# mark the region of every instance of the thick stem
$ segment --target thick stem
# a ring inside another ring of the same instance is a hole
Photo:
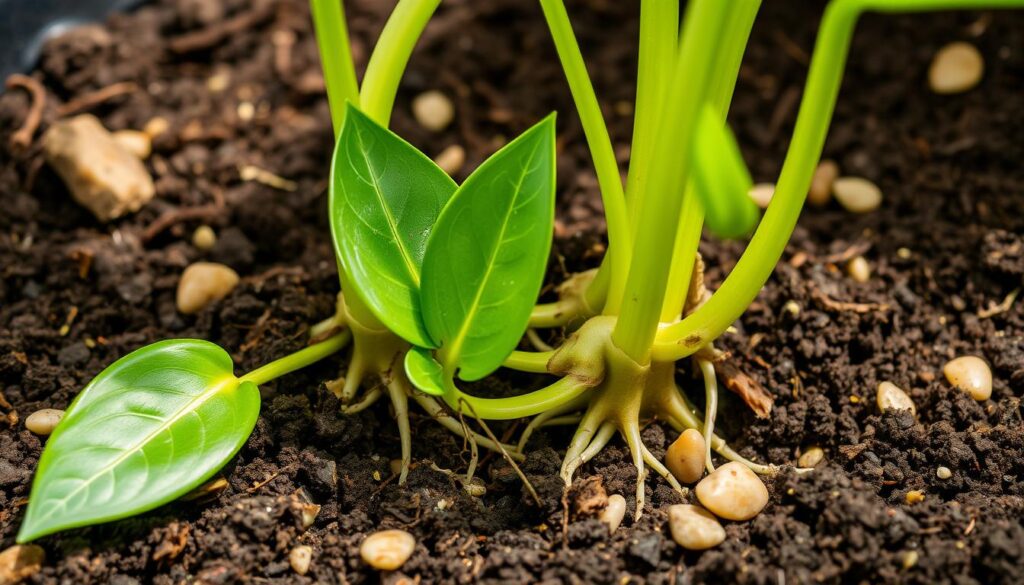
[[[359,105],[359,89],[350,47],[342,0],[310,0],[310,6],[324,77],[335,136],[339,134],[344,118],[345,102],[350,101],[354,104]]]

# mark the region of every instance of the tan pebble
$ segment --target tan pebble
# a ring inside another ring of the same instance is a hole
[[[238,118],[242,121],[246,122],[252,120],[255,115],[256,110],[253,103],[247,101],[243,101],[238,104],[236,111]]]
[[[151,138],[146,133],[136,130],[119,130],[112,134],[114,139],[123,148],[141,160],[145,160],[151,154],[152,146]]]
[[[36,545],[28,544],[24,545],[14,545],[0,552],[0,584],[7,585],[12,585],[30,577],[41,569],[45,558],[45,554],[42,548]]]
[[[26,417],[25,425],[28,430],[37,435],[43,436],[47,436],[51,434],[64,415],[64,410],[52,409],[40,409]]]
[[[209,225],[201,225],[194,231],[192,238],[192,243],[198,250],[209,251],[216,245],[217,240],[217,236],[214,230]]]
[[[695,491],[700,503],[717,516],[730,520],[743,521],[753,518],[767,505],[769,496],[767,488],[758,476],[742,463],[730,462],[721,466],[698,483]]]
[[[300,575],[306,575],[310,566],[312,558],[312,550],[311,546],[301,545],[292,549],[289,555],[289,562],[293,570]]]
[[[908,248],[902,247],[897,250],[897,255],[900,259],[904,259],[904,260],[912,258],[912,251]]]
[[[812,468],[817,466],[824,458],[824,451],[819,447],[810,447],[800,455],[798,462],[798,466],[802,468]]]
[[[230,73],[227,71],[220,71],[207,78],[206,85],[207,88],[210,92],[217,93],[221,92],[228,88],[230,81]]]
[[[902,566],[904,570],[908,570],[915,566],[919,559],[919,552],[912,550],[904,553],[902,560]]]
[[[912,505],[924,501],[925,497],[923,491],[919,490],[911,490],[906,493],[905,497],[905,501],[908,505]]]
[[[954,386],[969,393],[976,401],[983,401],[991,398],[992,388],[992,373],[987,363],[979,357],[973,356],[962,356],[948,362],[943,368],[943,372],[948,381]]]
[[[192,314],[200,311],[213,301],[219,300],[228,295],[239,282],[239,276],[234,270],[222,264],[206,262],[198,262],[188,266],[183,273],[178,285],[176,299],[178,311],[184,314]]]
[[[878,407],[881,412],[885,412],[891,410],[910,410],[916,417],[916,407],[912,400],[906,392],[891,382],[885,381],[879,384],[877,388],[876,402]]]
[[[707,510],[696,505],[678,504],[670,506],[668,510],[670,531],[673,539],[677,544],[688,550],[705,550],[721,544],[726,539],[726,532],[717,519]]]
[[[944,479],[942,480],[948,479],[952,477],[952,473],[949,468],[944,466],[939,466],[936,471],[936,476],[940,479]]]
[[[423,93],[415,97],[412,103],[413,114],[419,124],[430,131],[440,131],[446,128],[452,121],[454,117],[454,108],[450,99],[439,91],[433,90]]]
[[[871,273],[870,265],[864,257],[859,255],[849,260],[846,266],[847,273],[855,282],[864,283],[870,279]]]
[[[760,183],[753,186],[748,193],[751,198],[760,209],[767,209],[773,197],[775,189],[775,184],[771,183]]]
[[[694,429],[687,429],[668,447],[665,457],[665,464],[676,479],[685,484],[690,484],[699,480],[703,474],[706,449],[706,443],[701,433]]]
[[[402,566],[413,553],[416,542],[414,537],[409,533],[402,530],[394,529],[381,531],[370,535],[363,542],[360,547],[360,555],[365,562],[372,567],[379,570],[395,570]]]
[[[830,200],[832,196],[833,184],[839,175],[839,168],[837,163],[831,160],[823,160],[818,165],[814,173],[808,195],[808,202],[819,207],[826,205]]]
[[[867,213],[875,210],[880,206],[882,199],[882,194],[879,188],[872,182],[860,177],[842,177],[835,180],[833,184],[833,192],[838,202],[848,211],[855,213]]]
[[[87,114],[55,122],[43,135],[43,150],[47,161],[62,179],[77,202],[88,209],[101,221],[108,221],[138,210],[155,195],[155,187],[152,178],[141,161],[122,146],[95,116]]]
[[[449,175],[453,175],[461,170],[465,162],[466,157],[466,153],[463,147],[458,145],[451,145],[444,149],[435,159],[436,164]]]
[[[608,497],[608,501],[606,506],[599,515],[599,520],[608,526],[609,532],[613,533],[617,530],[625,516],[626,508],[626,501],[624,497],[618,494],[614,494]]]
[[[143,132],[153,139],[169,130],[170,125],[167,119],[158,116],[150,119],[143,127]]]
[[[799,315],[801,311],[800,305],[794,300],[788,300],[783,307],[784,311],[795,317]]]
[[[964,42],[953,42],[940,49],[936,54],[929,68],[928,75],[929,86],[936,94],[953,94],[968,91],[977,85],[983,76],[984,68],[984,61],[979,51],[971,44]]]

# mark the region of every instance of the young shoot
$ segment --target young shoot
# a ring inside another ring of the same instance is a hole
[[[769,277],[795,225],[825,141],[854,28],[860,13],[1022,7],[1024,0],[832,0],[824,14],[790,146],[771,202],[761,220],[747,194],[752,181],[725,120],[759,0],[690,0],[681,26],[677,0],[642,0],[636,112],[627,180],[624,186],[600,108],[562,0],[539,0],[580,117],[596,171],[607,217],[609,249],[599,269],[569,278],[555,303],[536,305],[551,245],[555,191],[555,116],[545,117],[494,154],[459,185],[426,156],[387,128],[399,83],[417,40],[441,0],[399,0],[375,47],[361,83],[357,82],[340,1],[310,0],[337,141],[331,168],[329,212],[342,292],[336,316],[311,328],[312,345],[239,377],[227,352],[206,340],[166,340],[138,349],[109,366],[82,390],[52,434],[41,457],[17,541],[22,543],[62,530],[119,519],[153,509],[182,496],[211,477],[240,450],[258,419],[261,385],[352,346],[345,377],[327,383],[340,397],[345,412],[359,412],[387,393],[399,427],[404,481],[412,454],[408,399],[469,443],[519,460],[532,432],[550,424],[579,425],[566,450],[560,474],[568,486],[578,468],[598,454],[617,434],[625,439],[637,470],[636,515],[643,511],[645,469],[653,469],[680,491],[683,486],[641,441],[641,425],[656,418],[678,430],[695,429],[703,440],[705,469],[716,470],[712,453],[763,475],[774,468],[745,459],[714,432],[715,420],[733,413],[718,411],[718,378],[735,381],[739,375],[712,343],[741,315]],[[744,237],[758,224],[743,256],[714,294],[705,289],[698,245],[704,224],[719,237]],[[546,387],[514,397],[490,398],[466,394],[459,383],[484,379],[502,367],[558,378]],[[530,328],[558,328],[570,333],[563,344],[549,351],[515,351]],[[699,412],[675,379],[681,359],[704,380],[705,411]],[[515,446],[499,443],[484,422],[532,417]],[[742,396],[761,417],[770,415],[771,395],[748,389]],[[473,459],[465,484],[472,486]]]

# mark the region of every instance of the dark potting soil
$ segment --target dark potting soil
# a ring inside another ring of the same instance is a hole
[[[866,16],[859,27],[826,152],[849,174],[873,179],[886,194],[881,210],[855,217],[835,205],[806,209],[786,254],[758,300],[719,344],[776,397],[770,419],[758,420],[733,396],[724,397],[719,424],[743,454],[788,466],[810,445],[823,447],[826,461],[812,473],[797,475],[788,468],[768,481],[772,502],[754,521],[726,524],[728,540],[706,553],[683,552],[669,538],[664,507],[682,500],[657,476],[647,480],[647,514],[610,535],[587,511],[615,492],[632,501],[635,471],[618,441],[581,470],[565,532],[558,464],[569,429],[538,433],[523,468],[543,500],[538,507],[502,459],[488,455],[480,470],[488,493],[475,499],[431,465],[463,472],[469,456],[461,441],[414,411],[414,467],[404,488],[391,475],[389,461],[398,455],[397,434],[385,404],[345,417],[323,382],[342,373],[346,358],[331,359],[264,387],[263,414],[251,439],[223,474],[227,486],[197,500],[175,503],[141,517],[42,539],[48,559],[31,583],[365,583],[382,578],[358,559],[362,537],[381,528],[404,528],[419,539],[413,558],[386,582],[696,583],[1020,583],[1024,581],[1024,437],[1019,398],[1024,392],[1024,309],[989,310],[1022,284],[1024,273],[1024,101],[1024,13],[950,13],[900,17]],[[331,315],[338,286],[325,217],[326,178],[332,135],[305,1],[164,0],[99,25],[74,30],[48,43],[34,76],[47,90],[41,126],[28,149],[8,146],[29,111],[28,93],[14,88],[0,97],[0,415],[0,546],[12,545],[43,441],[24,429],[23,418],[40,407],[64,408],[84,384],[119,355],[168,336],[207,338],[230,350],[242,372],[304,346],[310,324]],[[393,128],[433,156],[450,144],[464,145],[469,156],[460,180],[495,148],[553,109],[559,111],[559,222],[549,280],[596,265],[604,248],[600,203],[583,136],[537,4],[530,0],[446,1],[413,57],[394,115]],[[42,159],[39,135],[68,111],[92,112],[110,129],[140,128],[156,115],[171,122],[148,162],[159,196],[136,214],[103,226],[75,203]],[[774,181],[790,135],[821,8],[768,1],[759,18],[741,75],[731,119],[756,180]],[[593,0],[569,5],[622,163],[627,157],[638,26],[636,3]],[[173,294],[183,267],[200,258],[228,263],[244,276],[234,293],[194,317],[176,313]],[[926,89],[926,69],[935,50],[956,39],[975,43],[985,57],[985,80],[966,95],[936,96]],[[993,399],[977,403],[945,382],[940,369],[950,357],[977,354],[993,365]],[[392,3],[348,1],[355,55],[361,70]],[[421,129],[410,116],[410,97],[437,88],[456,101],[456,122],[441,134]],[[909,390],[919,417],[876,413],[873,388],[885,379]],[[728,273],[744,245],[708,239],[702,246],[712,287]],[[244,165],[258,166],[296,183],[293,191],[239,178]],[[300,543],[314,547],[310,573],[301,578],[288,567],[288,551]],[[844,275],[845,260],[862,253],[874,269],[869,283],[857,283]],[[218,229],[219,243],[208,253],[192,247],[189,235],[203,222]],[[659,457],[675,434],[655,421],[643,434]],[[299,489],[323,508],[312,528],[302,530]],[[541,382],[500,373],[491,390],[505,393]],[[697,398],[701,386],[681,371],[680,382]],[[251,121],[239,118],[243,101],[254,105]],[[906,504],[909,490],[922,490],[923,502]],[[939,465],[953,470],[949,480],[936,477]]]

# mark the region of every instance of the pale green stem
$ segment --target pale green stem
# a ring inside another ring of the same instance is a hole
[[[540,0],[541,5],[572,94],[591,153],[601,192],[608,227],[609,249],[609,260],[613,278],[623,279],[629,268],[629,244],[631,237],[623,187],[620,173],[606,125],[583,59],[562,0]]]
[[[351,332],[347,330],[338,335],[262,366],[242,376],[239,381],[248,381],[260,385],[312,364],[344,348],[351,339]]]
[[[649,364],[652,344],[657,330],[671,263],[671,251],[682,203],[682,195],[689,173],[694,131],[699,113],[708,93],[708,86],[713,60],[708,56],[715,55],[729,5],[716,0],[694,0],[687,8],[678,60],[673,72],[669,90],[660,108],[659,122],[652,152],[663,155],[652,158],[646,195],[638,209],[639,224],[644,228],[637,233],[622,310],[612,335],[613,342],[638,364]]]
[[[554,353],[554,350],[542,352],[515,351],[503,362],[503,367],[531,373],[548,373],[547,364]]]
[[[447,392],[443,398],[451,408],[458,409],[460,400],[470,405],[472,413],[478,418],[489,420],[507,420],[528,417],[540,414],[550,409],[556,408],[579,397],[592,388],[571,378],[563,378],[548,387],[523,395],[504,398],[482,398],[469,395],[457,389]]]
[[[854,28],[860,14],[867,10],[890,13],[951,9],[1024,8],[1024,0],[835,0],[827,8],[820,27],[794,132],[772,200],[743,256],[715,294],[702,307],[680,322],[660,330],[653,354],[654,359],[661,361],[678,360],[693,353],[720,335],[742,314],[764,285],[782,254],[796,223],[822,150],[836,102]]]
[[[371,118],[383,126],[388,127],[400,80],[418,40],[441,0],[400,0],[388,20],[378,40],[368,63],[362,86],[361,97],[361,108]]]
[[[334,132],[338,136],[344,119],[345,102],[350,101],[354,104],[359,105],[359,89],[352,57],[342,0],[309,0],[328,98]]]
[[[707,360],[700,359],[698,362],[704,381],[706,398],[705,413],[703,424],[703,435],[705,443],[705,466],[709,474],[715,470],[711,455],[711,447],[718,406],[718,390],[716,373],[713,364]]]

